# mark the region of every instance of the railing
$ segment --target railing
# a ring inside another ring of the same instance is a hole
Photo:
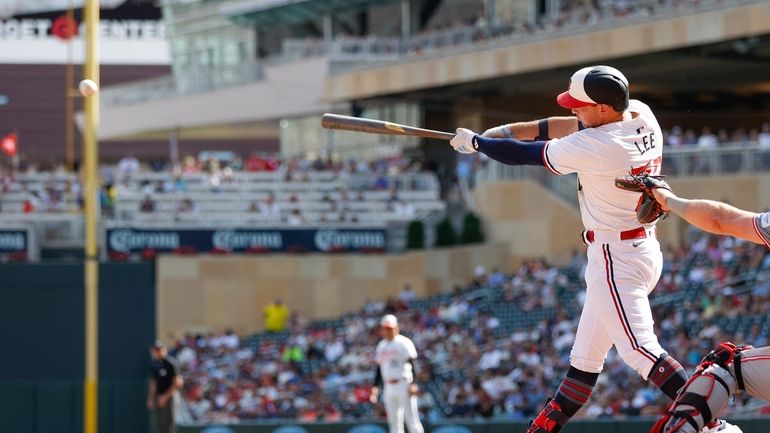
[[[6,214],[0,215],[0,227],[7,227],[21,224],[30,227],[34,234],[36,240],[36,244],[45,247],[57,247],[62,248],[81,247],[84,245],[85,233],[84,219],[82,213],[39,213],[25,214],[22,213],[18,214]]]
[[[404,50],[402,46],[404,42],[400,37],[378,37],[374,38],[343,38],[327,41],[311,39],[289,39],[282,41],[282,50],[274,56],[267,59],[268,63],[283,63],[295,61],[310,57],[329,56],[331,61],[340,61],[393,60],[401,56]]]
[[[100,92],[100,102],[104,107],[119,106],[126,106],[133,105],[153,100],[171,99],[177,96],[176,81],[172,75],[165,76],[106,87]]]
[[[613,16],[611,10],[595,11],[600,15],[595,22],[586,23],[576,18],[568,19],[566,24],[559,26],[550,25],[546,19],[542,27],[499,22],[462,26],[444,30],[429,31],[408,37],[342,37],[331,40],[313,39],[284,40],[281,52],[269,58],[268,62],[280,62],[295,61],[303,57],[328,56],[330,61],[342,64],[331,69],[332,73],[346,69],[345,62],[349,62],[351,67],[365,68],[373,66],[376,61],[400,60],[407,56],[418,56],[434,53],[438,55],[450,54],[477,49],[479,44],[485,44],[487,48],[527,43],[564,36],[573,36],[577,34],[670,18],[678,16],[762,2],[764,0],[703,0],[696,4],[688,3],[686,7],[677,6],[673,1],[662,4],[655,2],[638,3],[635,11],[623,16]]]
[[[739,174],[763,173],[770,172],[770,148],[761,148],[757,145],[747,146],[739,145],[725,145],[717,149],[707,150],[697,148],[671,149],[664,150],[662,173],[668,176],[705,176]],[[576,204],[576,182],[573,176],[553,176],[542,167],[518,166],[510,166],[498,163],[494,161],[490,161],[476,173],[476,182],[482,182],[529,179],[533,180],[547,187],[563,198]]]
[[[755,145],[749,146],[735,145],[724,145],[716,149],[706,150],[695,148],[688,148],[672,150],[668,149],[664,151],[662,172],[667,175],[672,176],[739,174],[746,174],[770,171],[770,148],[761,148]]]
[[[216,68],[199,66],[192,66],[183,72],[151,79],[138,81],[107,87],[102,90],[100,100],[103,106],[128,106],[150,101],[174,98],[180,96],[203,93],[224,88],[257,82],[264,78],[264,69],[260,63],[246,63],[241,65],[221,66]]]

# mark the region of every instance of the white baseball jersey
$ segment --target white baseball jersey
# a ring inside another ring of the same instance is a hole
[[[589,230],[625,231],[639,227],[635,211],[640,194],[617,189],[613,180],[632,171],[637,174],[642,173],[659,174],[662,160],[662,132],[654,115],[647,105],[637,100],[630,100],[628,111],[632,113],[633,118],[579,131],[562,138],[550,140],[543,150],[544,165],[554,174],[578,173],[579,200],[583,225]]]
[[[404,379],[410,384],[413,380],[413,373],[411,364],[407,361],[417,358],[417,351],[412,341],[408,338],[399,334],[392,340],[385,339],[379,342],[376,348],[375,358],[379,366],[382,376],[384,382],[395,380]]]

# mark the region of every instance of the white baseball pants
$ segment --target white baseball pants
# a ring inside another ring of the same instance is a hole
[[[570,364],[580,370],[593,373],[601,372],[608,351],[613,344],[624,361],[646,379],[659,356],[665,352],[660,345],[653,329],[653,320],[648,295],[655,287],[662,271],[662,254],[657,239],[651,236],[643,239],[591,243],[588,247],[588,262],[585,274],[587,293],[570,358]]]
[[[424,433],[423,427],[419,419],[416,396],[410,396],[408,390],[409,384],[405,380],[401,380],[397,383],[390,383],[386,380],[384,384],[383,399],[390,433],[404,433],[404,424],[406,424],[409,433]]]

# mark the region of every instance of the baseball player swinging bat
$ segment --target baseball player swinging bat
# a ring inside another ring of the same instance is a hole
[[[409,126],[395,123],[372,119],[362,118],[327,113],[322,116],[321,124],[323,128],[353,131],[360,132],[378,134],[410,136],[414,136],[437,139],[450,140],[456,135],[451,133]]]

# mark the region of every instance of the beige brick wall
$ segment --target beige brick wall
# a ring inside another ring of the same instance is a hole
[[[248,333],[262,329],[262,309],[268,303],[279,297],[293,310],[310,319],[335,317],[363,306],[367,299],[384,299],[398,294],[406,283],[410,283],[419,297],[451,290],[455,284],[467,283],[472,277],[475,266],[480,264],[490,268],[496,266],[508,271],[510,263],[507,245],[500,243],[488,243],[479,245],[439,249],[395,255],[337,255],[319,254],[299,255],[159,257],[157,267],[157,328],[159,338],[170,339],[187,331],[206,330],[219,331],[230,326],[240,333]]]

